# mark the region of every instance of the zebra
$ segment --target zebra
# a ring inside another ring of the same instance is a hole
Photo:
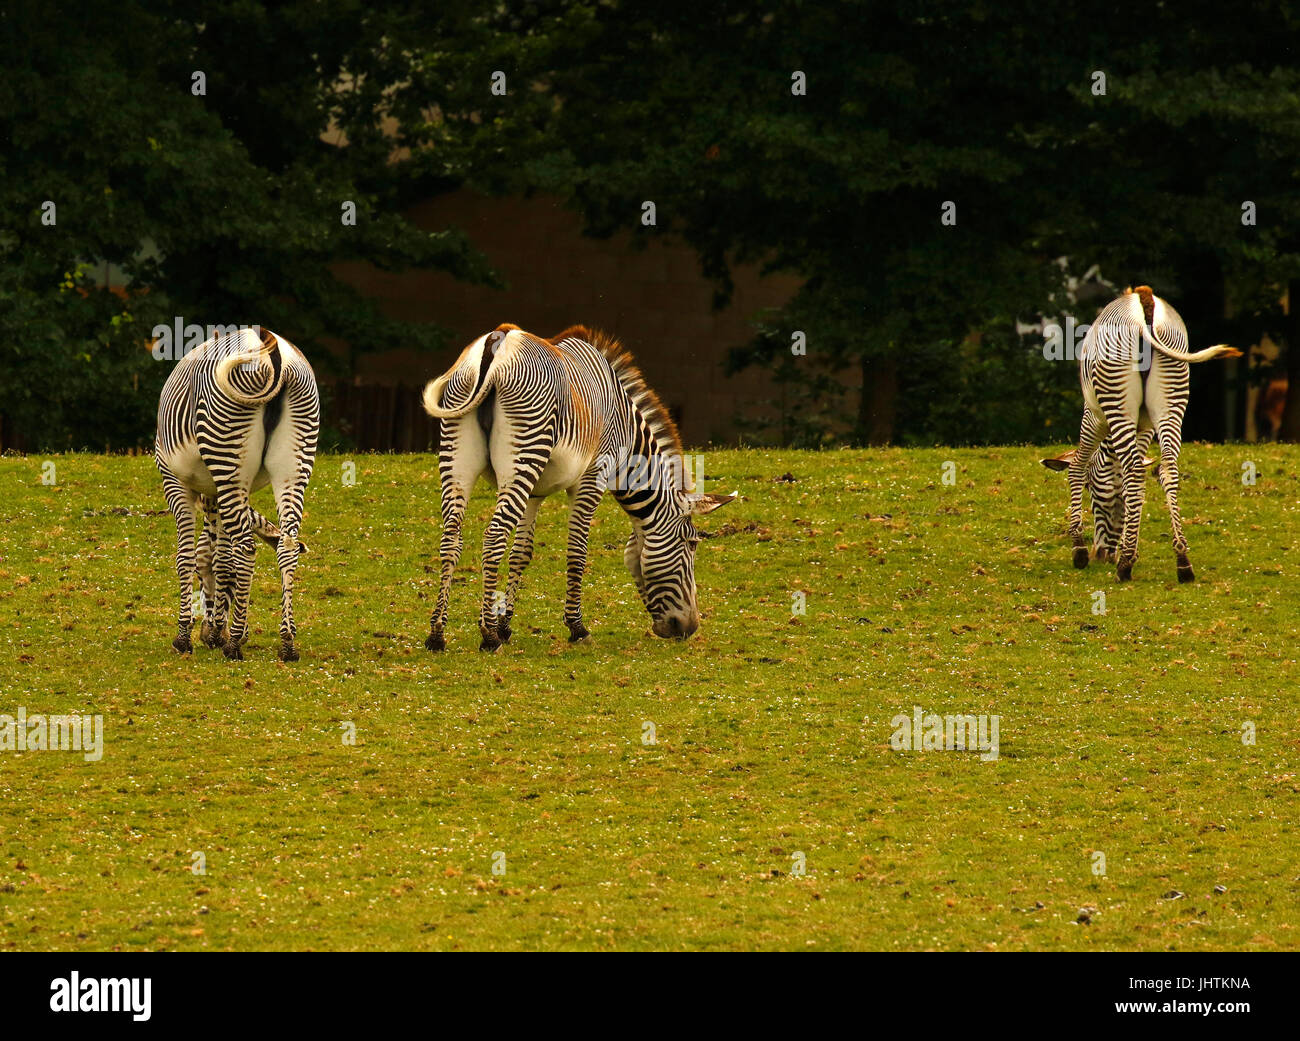
[[[509,640],[519,582],[532,556],[536,514],[543,498],[562,490],[568,495],[567,583],[563,619],[573,643],[590,636],[582,617],[581,588],[593,515],[605,491],[610,490],[633,524],[623,555],[657,636],[685,639],[696,631],[699,621],[694,572],[695,547],[706,534],[695,527],[691,517],[712,512],[738,496],[699,493],[685,467],[679,434],[665,407],[647,385],[632,357],[614,338],[575,325],[547,340],[506,322],[470,343],[450,370],[425,386],[424,409],[443,423],[439,463],[441,494],[440,587],[425,646],[431,651],[445,650],[444,632],[452,577],[463,547],[462,524],[469,493],[481,474],[497,486],[496,502],[483,539],[480,650],[493,652]],[[513,531],[506,591],[497,591],[499,567]],[[638,460],[639,479],[621,480],[616,461]]]
[[[1178,505],[1182,421],[1188,400],[1189,364],[1220,356],[1239,357],[1242,352],[1222,344],[1188,354],[1186,327],[1174,308],[1144,285],[1128,290],[1101,310],[1080,347],[1080,381],[1085,403],[1077,451],[1067,465],[1070,491],[1069,526],[1075,567],[1087,567],[1089,556],[1082,534],[1082,496],[1095,451],[1102,442],[1109,439],[1122,485],[1123,523],[1116,559],[1117,579],[1129,581],[1137,558],[1138,537],[1145,492],[1145,471],[1141,464],[1153,437],[1159,446],[1161,483],[1169,507],[1179,583],[1195,580]]]
[[[1123,506],[1122,487],[1117,460],[1109,438],[1102,441],[1094,455],[1087,474],[1086,482],[1094,524],[1093,558],[1102,562],[1117,562],[1117,549],[1123,528]],[[1077,453],[1077,447],[1057,456],[1041,459],[1039,463],[1051,470],[1065,472]],[[1147,455],[1143,461],[1143,468],[1148,468],[1157,460]],[[1163,487],[1162,470],[1157,466],[1154,474]]]
[[[181,654],[190,654],[194,574],[199,573],[204,604],[201,641],[209,647],[221,646],[227,659],[243,659],[256,535],[274,546],[283,582],[279,658],[285,662],[299,660],[292,606],[293,581],[299,555],[307,549],[299,540],[304,493],[314,465],[320,418],[318,390],[310,363],[290,341],[267,330],[243,329],[219,333],[179,360],[164,385],[160,399],[155,459],[177,528],[176,568],[180,583],[179,632],[172,645]],[[270,482],[278,515],[278,526],[251,507],[249,493]],[[200,511],[204,518],[204,538],[196,559],[196,522]]]

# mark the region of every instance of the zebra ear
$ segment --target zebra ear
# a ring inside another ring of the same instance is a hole
[[[1049,469],[1056,471],[1060,471],[1068,469],[1070,463],[1075,457],[1077,450],[1072,449],[1056,457],[1051,457],[1040,460],[1041,464]]]
[[[683,496],[684,512],[688,515],[701,515],[709,513],[737,499],[739,495],[738,491],[727,495],[720,495],[701,493],[688,493]]]

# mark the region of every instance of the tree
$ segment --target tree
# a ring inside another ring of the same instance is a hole
[[[859,441],[1060,437],[1076,375],[1012,334],[1016,318],[1064,314],[1059,257],[1080,271],[1095,263],[1118,285],[1146,282],[1180,306],[1197,342],[1252,343],[1267,331],[1287,345],[1289,436],[1300,437],[1300,320],[1279,305],[1288,284],[1300,290],[1300,193],[1292,169],[1300,137],[1300,73],[1290,65],[1298,28],[1288,5],[1267,0],[1225,14],[1204,0],[1130,5],[1120,19],[1098,19],[1090,9],[1012,0],[999,4],[766,0],[743,6],[591,0],[490,6],[401,2],[373,10],[354,2],[220,3],[198,15],[163,0],[141,0],[69,16],[26,2],[0,15],[13,66],[0,84],[0,213],[0,351],[19,378],[0,390],[6,421],[65,444],[83,416],[114,439],[147,428],[139,402],[103,401],[103,383],[159,383],[164,372],[139,358],[141,334],[162,316],[266,323],[308,342],[338,336],[362,352],[395,342],[438,345],[439,331],[388,320],[331,274],[335,261],[361,258],[384,267],[434,266],[477,280],[492,274],[457,233],[422,234],[397,216],[409,202],[465,182],[495,192],[555,191],[571,201],[592,234],[682,235],[725,301],[735,264],[754,261],[804,280],[796,299],[729,354],[731,367],[769,366],[787,397],[782,436],[815,442],[847,430]],[[1225,367],[1196,369],[1189,433],[1219,435]],[[86,265],[116,264],[131,281],[125,297],[98,291]],[[357,203],[357,226],[340,223],[343,201]],[[850,371],[865,388],[856,403],[844,389]],[[58,224],[42,224],[43,202],[57,203]],[[807,354],[789,352],[797,331]]]
[[[423,172],[390,158],[392,140],[384,134],[385,93],[408,73],[406,55],[388,46],[389,31],[400,21],[351,2],[206,5],[202,12],[168,2],[128,2],[73,10],[28,2],[8,5],[0,16],[0,40],[10,58],[0,93],[0,353],[8,377],[0,386],[0,409],[7,427],[34,447],[127,446],[145,441],[167,365],[154,362],[144,346],[156,324],[262,324],[281,331],[310,350],[327,336],[349,340],[355,354],[400,343],[434,348],[446,339],[440,329],[391,320],[331,272],[337,261],[363,259],[384,268],[433,267],[476,281],[494,278],[480,255],[455,230],[425,233],[399,216],[403,203],[432,188]],[[125,284],[105,290],[96,275],[110,264]],[[356,204],[355,225],[342,221],[345,202]],[[329,355],[312,351],[328,367]]]
[[[1055,258],[1069,255],[1078,271],[1095,261],[1119,284],[1148,281],[1184,305],[1195,334],[1255,335],[1279,314],[1261,311],[1228,324],[1221,309],[1231,287],[1257,300],[1292,277],[1296,192],[1289,178],[1298,77],[1288,62],[1297,34],[1287,5],[1263,2],[1232,14],[1206,3],[1130,5],[1122,19],[1098,19],[1091,10],[1017,0],[996,5],[772,1],[740,7],[667,1],[650,7],[622,2],[527,6],[526,13],[486,15],[480,24],[491,39],[463,52],[437,47],[423,57],[426,79],[486,83],[486,56],[508,69],[514,91],[469,128],[434,119],[411,142],[470,179],[497,190],[544,189],[568,196],[592,233],[679,234],[694,246],[725,300],[734,263],[755,260],[806,280],[790,308],[732,354],[732,365],[769,365],[780,380],[804,385],[809,416],[821,416],[845,366],[860,366],[865,389],[852,422],[858,438],[871,442],[925,435],[931,425],[907,397],[925,385],[941,402],[969,391],[1015,399],[1072,385],[1070,366],[1043,378],[1008,331],[1017,316],[1050,313],[1061,289]],[[1273,225],[1243,232],[1241,201],[1260,196]],[[791,331],[807,336],[807,357],[791,359]],[[656,226],[638,226],[645,199],[656,203]],[[962,349],[980,331],[982,351]],[[1219,368],[1194,378],[1223,379]]]

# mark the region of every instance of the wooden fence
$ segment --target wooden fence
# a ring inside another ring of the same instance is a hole
[[[426,414],[421,403],[423,384],[418,387],[371,385],[357,385],[347,380],[323,384],[321,388],[324,399],[323,425],[337,430],[352,442],[356,450],[384,452],[426,452],[436,450],[438,438],[438,421]]]

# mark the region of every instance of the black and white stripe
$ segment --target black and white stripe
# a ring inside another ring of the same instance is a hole
[[[1124,509],[1120,468],[1109,438],[1101,442],[1090,463],[1085,484],[1089,497],[1090,508],[1094,522],[1093,559],[1103,562],[1115,563],[1123,528]],[[1069,464],[1077,453],[1077,449],[1071,449],[1058,456],[1041,459],[1040,463],[1049,469],[1063,472],[1068,470]],[[1144,468],[1149,467],[1156,461],[1148,456],[1143,461]],[[1154,474],[1164,486],[1161,472],[1158,466]]]
[[[291,594],[298,557],[305,549],[298,539],[305,491],[314,463],[320,420],[319,396],[311,365],[293,344],[271,332],[244,330],[220,333],[180,360],[166,382],[160,399],[155,457],[169,506],[176,519],[178,544],[176,564],[180,585],[180,613],[175,648],[184,654],[191,651],[193,577],[198,573],[206,609],[200,636],[209,647],[222,646],[227,658],[243,658],[256,536],[274,545],[282,579],[281,660],[298,660]],[[279,524],[273,524],[250,506],[250,491],[270,483],[276,504]],[[204,516],[204,537],[196,556],[195,541],[199,513]]]
[[[492,651],[509,640],[519,581],[532,556],[534,524],[542,498],[563,490],[570,502],[564,620],[573,642],[590,635],[582,619],[581,587],[593,514],[608,487],[634,524],[624,557],[659,636],[685,638],[699,625],[694,576],[694,553],[701,536],[690,516],[712,511],[735,497],[697,494],[692,487],[654,479],[644,487],[612,487],[609,463],[626,458],[647,460],[651,474],[686,473],[675,427],[627,354],[614,342],[577,326],[548,341],[507,324],[467,346],[455,366],[425,389],[425,410],[443,421],[439,468],[442,494],[441,581],[426,648],[442,651],[452,576],[463,548],[462,526],[469,491],[483,474],[497,485],[497,501],[484,536],[482,564],[481,649]],[[498,570],[512,532],[507,589],[498,595]]]
[[[1121,581],[1130,579],[1136,561],[1140,523],[1145,494],[1144,454],[1154,438],[1160,455],[1159,477],[1169,506],[1179,582],[1194,580],[1178,504],[1182,420],[1188,403],[1189,363],[1241,354],[1223,344],[1195,353],[1187,353],[1187,329],[1175,309],[1143,285],[1112,301],[1101,311],[1085,338],[1080,351],[1080,378],[1085,404],[1077,452],[1069,464],[1070,505],[1069,528],[1076,568],[1088,565],[1088,552],[1082,535],[1082,495],[1096,450],[1106,440],[1114,451],[1123,504],[1123,522],[1117,551],[1117,575]]]

